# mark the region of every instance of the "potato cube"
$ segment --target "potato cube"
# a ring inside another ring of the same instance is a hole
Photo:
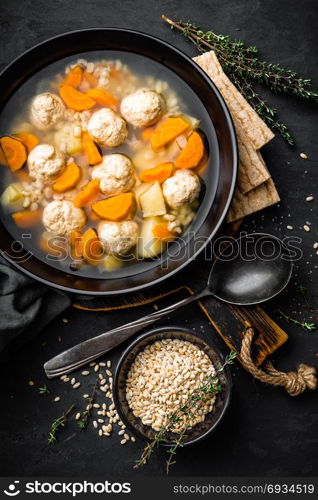
[[[163,195],[160,184],[157,180],[145,191],[141,194],[139,198],[142,211],[145,218],[150,217],[162,215],[166,214],[166,207]]]
[[[151,258],[156,256],[162,253],[166,248],[166,243],[154,237],[153,230],[155,226],[163,221],[161,217],[149,217],[144,219],[142,223],[138,242],[137,251],[139,257],[144,258]]]
[[[14,203],[18,201],[22,198],[21,185],[18,183],[13,183],[8,186],[3,193],[1,199],[2,204],[4,205],[8,205],[12,203]]]
[[[141,184],[137,185],[134,186],[133,191],[135,194],[135,198],[137,202],[138,209],[141,209],[141,206],[139,198],[152,184],[151,183],[147,183],[143,182]]]
[[[113,271],[118,269],[122,267],[123,263],[123,261],[115,256],[110,254],[104,258],[103,263],[104,267],[106,271]]]

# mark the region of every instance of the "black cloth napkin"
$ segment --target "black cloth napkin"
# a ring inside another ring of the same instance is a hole
[[[28,277],[12,267],[0,256],[0,352],[2,352],[10,347],[19,347],[38,333],[55,317],[64,311],[71,304],[71,298],[65,293],[54,290]]]

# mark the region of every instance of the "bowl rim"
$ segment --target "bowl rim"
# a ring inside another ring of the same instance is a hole
[[[115,371],[113,388],[112,392],[115,405],[120,418],[122,421],[131,432],[144,442],[149,440],[134,427],[126,417],[122,409],[119,399],[118,383],[120,370],[126,358],[131,351],[138,343],[146,338],[159,333],[167,333],[175,331],[188,334],[195,339],[198,338],[210,348],[212,348],[221,361],[223,361],[224,357],[220,350],[215,345],[213,342],[208,342],[197,335],[190,329],[185,327],[173,325],[168,325],[155,328],[147,331],[140,335],[130,343],[121,355],[117,363]],[[184,443],[184,447],[193,444],[205,439],[213,433],[222,421],[229,407],[232,396],[233,384],[231,372],[227,364],[223,372],[225,375],[227,388],[223,406],[219,416],[212,426],[209,429],[199,436]],[[165,442],[160,445],[166,447],[171,446],[171,442]]]
[[[148,39],[163,45],[168,49],[176,53],[179,58],[184,59],[188,62],[208,85],[216,97],[222,109],[228,128],[228,133],[233,157],[232,164],[233,172],[227,199],[223,209],[212,231],[205,241],[189,258],[165,274],[153,280],[149,283],[143,283],[128,288],[112,290],[85,290],[54,282],[44,277],[37,275],[36,272],[25,268],[17,261],[9,256],[5,250],[0,249],[0,253],[3,258],[13,266],[28,276],[46,285],[61,291],[74,293],[78,295],[89,296],[114,296],[124,293],[134,293],[155,286],[172,277],[191,263],[207,246],[220,229],[225,220],[233,198],[237,180],[238,170],[238,147],[236,134],[233,120],[227,105],[220,92],[212,80],[202,68],[190,57],[185,53],[170,43],[160,38],[144,32],[127,28],[117,27],[92,27],[75,30],[67,31],[48,38],[34,45],[12,60],[0,73],[0,79],[25,58],[34,51],[61,38],[78,34],[111,31],[128,33]],[[88,281],[94,278],[84,277]],[[50,62],[61,59],[58,57]],[[19,86],[20,82],[14,90],[15,92]],[[70,274],[65,270],[64,275]],[[36,72],[41,68],[37,68]]]

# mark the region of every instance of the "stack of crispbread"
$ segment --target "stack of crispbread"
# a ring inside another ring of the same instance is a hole
[[[213,50],[194,58],[195,62],[205,71],[215,84],[221,93],[230,111],[235,127],[238,141],[239,153],[239,170],[237,186],[231,207],[226,221],[233,222],[247,215],[267,207],[279,201],[279,196],[276,188],[259,150],[275,136],[224,73]]]

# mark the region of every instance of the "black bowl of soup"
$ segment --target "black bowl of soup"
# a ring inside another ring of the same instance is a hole
[[[53,287],[83,294],[108,295],[135,291],[160,283],[183,268],[201,252],[219,229],[226,216],[233,194],[237,172],[237,144],[232,120],[223,99],[211,80],[190,58],[168,44],[149,35],[128,30],[106,28],[84,30],[63,34],[38,45],[25,53],[8,66],[0,76],[2,92],[0,98],[0,178],[1,200],[0,244],[2,255],[12,264],[30,276]]]

